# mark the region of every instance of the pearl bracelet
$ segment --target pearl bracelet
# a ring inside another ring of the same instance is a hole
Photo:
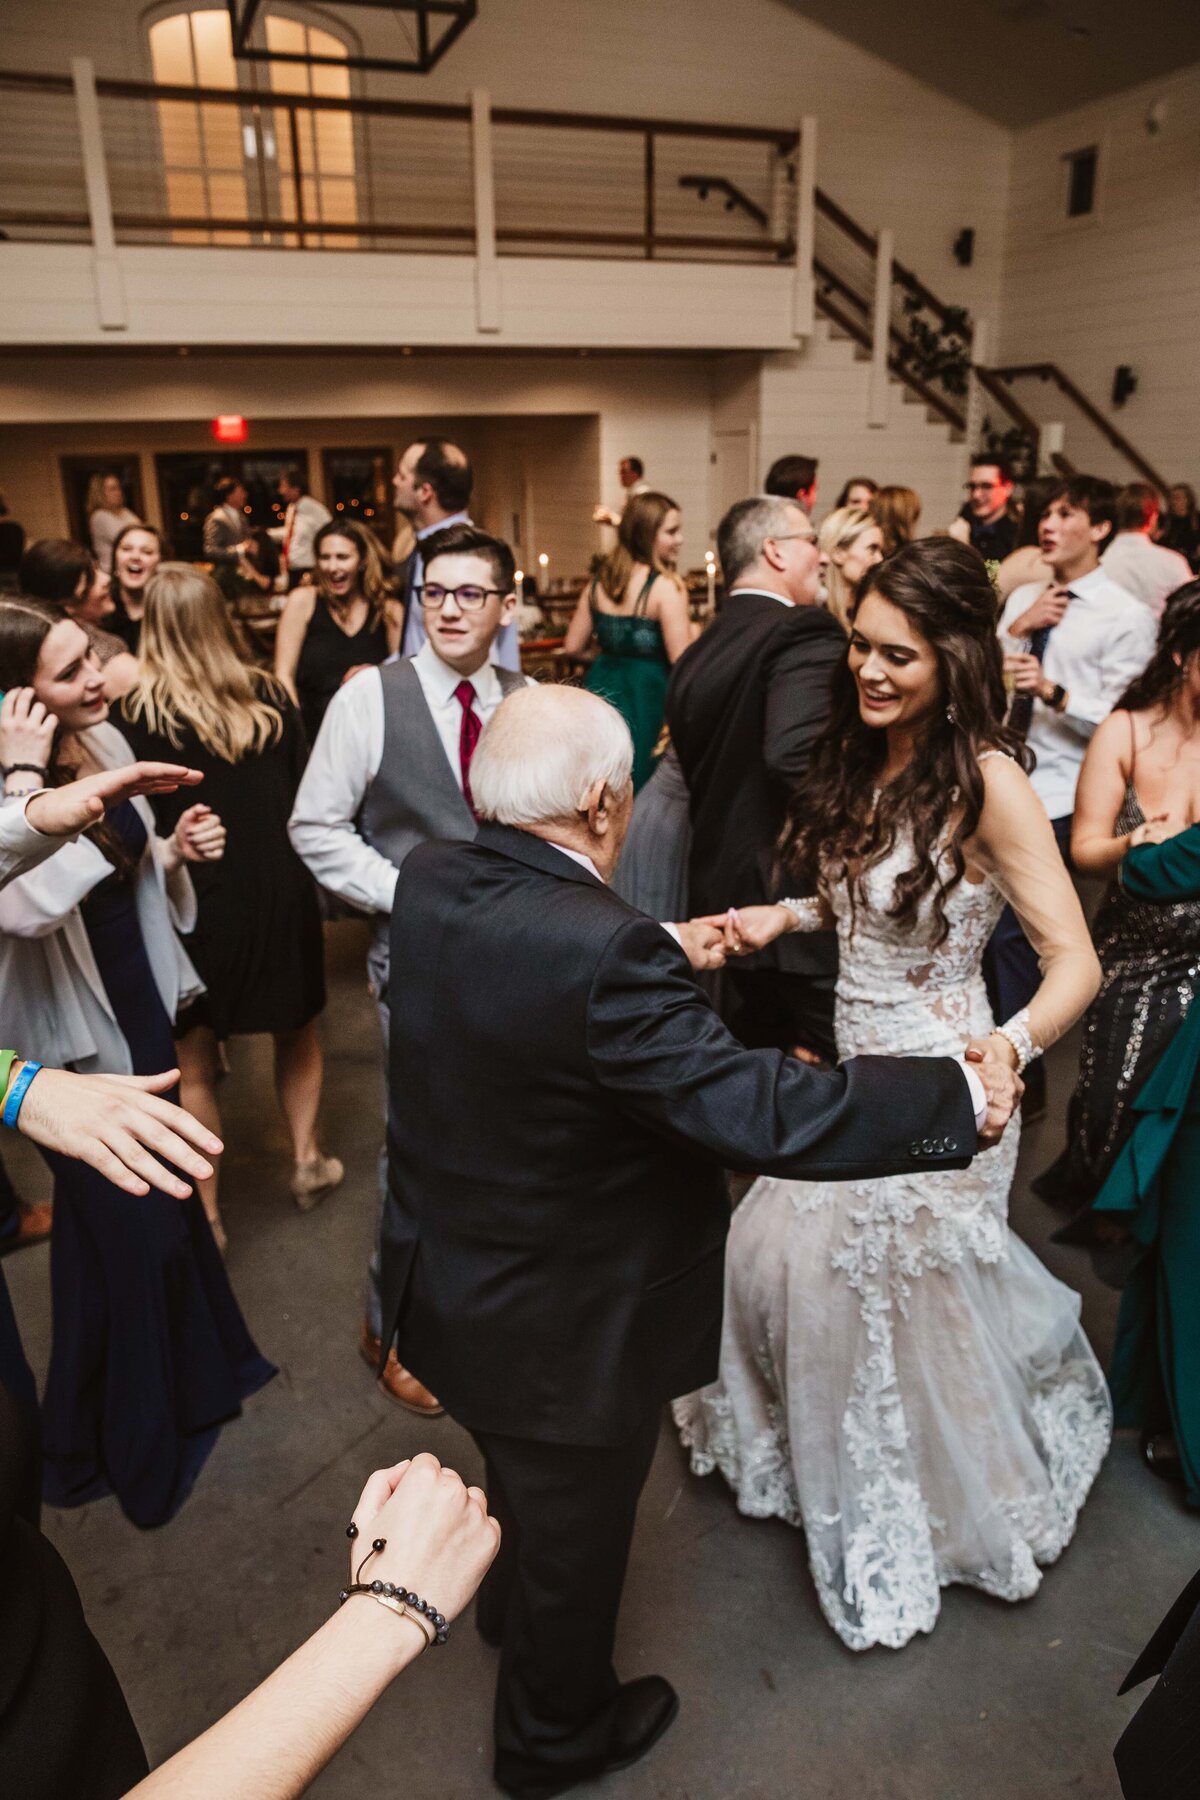
[[[1029,1008],[1022,1009],[1006,1022],[994,1028],[994,1034],[1003,1037],[1014,1049],[1017,1059],[1017,1073],[1023,1073],[1027,1065],[1042,1054],[1041,1047],[1034,1044],[1029,1027]]]

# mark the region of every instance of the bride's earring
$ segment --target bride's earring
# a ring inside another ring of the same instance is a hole
[[[945,715],[948,722],[952,725],[957,724],[957,714],[953,703],[949,703],[945,710]]]

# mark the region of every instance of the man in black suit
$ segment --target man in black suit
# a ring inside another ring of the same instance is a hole
[[[581,690],[547,686],[511,694],[484,733],[472,765],[472,792],[484,822],[474,843],[425,843],[401,867],[392,917],[389,1199],[384,1222],[384,1345],[396,1328],[400,1357],[475,1437],[485,1457],[488,1499],[505,1537],[480,1597],[478,1626],[502,1651],[495,1715],[496,1779],[509,1794],[540,1800],[637,1759],[669,1725],[679,1703],[661,1676],[619,1685],[612,1664],[615,1624],[638,1497],[653,1455],[661,1402],[709,1382],[717,1372],[728,1207],[725,1166],[807,1178],[852,1178],[967,1165],[978,1129],[1002,1130],[1018,1085],[1006,1068],[986,1066],[976,1096],[954,1060],[859,1058],[834,1072],[818,1072],[774,1050],[745,1050],[711,1011],[672,928],[640,915],[607,888],[632,808],[630,733],[612,707]],[[717,933],[699,925],[681,928],[697,964],[719,954]]]
[[[696,915],[776,899],[776,847],[791,792],[802,781],[816,740],[828,720],[832,675],[847,650],[845,637],[835,618],[818,604],[819,562],[815,534],[803,506],[781,497],[761,496],[736,503],[718,527],[718,550],[726,586],[726,600],[715,623],[674,665],[666,698],[666,720],[689,790],[693,838],[689,869],[689,904]],[[833,1009],[837,959],[836,938],[830,933],[792,934],[725,973],[726,1019],[733,1033],[749,1046],[802,1047],[834,1062]]]

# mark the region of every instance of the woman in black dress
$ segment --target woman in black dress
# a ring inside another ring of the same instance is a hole
[[[315,535],[316,585],[300,585],[289,596],[278,626],[275,655],[275,675],[301,711],[310,746],[314,741],[331,698],[352,670],[379,663],[399,649],[400,619],[389,606],[391,587],[380,549],[371,532],[356,522],[331,521]]]
[[[74,1506],[113,1492],[129,1518],[141,1527],[162,1524],[181,1507],[223,1424],[274,1373],[247,1333],[198,1197],[169,1201],[159,1190],[136,1196],[59,1152],[45,1152],[55,1180],[50,1262],[53,1340],[43,1406],[44,1494],[55,1505]],[[185,805],[170,838],[158,838],[150,806],[141,798],[125,801],[41,866],[19,876],[0,892],[0,1016],[25,1057],[87,1073],[156,1075],[175,1066],[172,1018],[201,985],[175,931],[189,929],[196,902],[187,869],[221,853],[225,830],[207,805]],[[22,598],[0,598],[0,687],[29,687],[58,724],[46,777],[51,784],[134,761],[126,741],[108,722],[102,675],[82,628],[56,607]],[[10,770],[6,785],[29,775]]]
[[[304,736],[296,711],[273,677],[242,662],[222,594],[212,579],[188,565],[166,562],[147,587],[137,684],[123,703],[123,727],[139,758],[185,761],[206,776],[199,793],[224,821],[227,833],[224,858],[194,870],[199,918],[188,949],[207,991],[176,1023],[183,1103],[217,1133],[218,1043],[234,1034],[273,1034],[277,1093],[293,1146],[292,1194],[303,1211],[316,1204],[343,1176],[342,1163],[321,1153],[316,1134],[324,1065],[315,1021],[325,1004],[322,935],[314,883],[287,839],[287,824],[304,761]],[[214,1235],[223,1244],[215,1175],[200,1187]],[[168,794],[154,801],[160,830],[172,829],[184,801]]]
[[[161,534],[152,526],[138,523],[125,526],[114,540],[110,591],[115,610],[109,621],[109,627],[124,643],[135,657],[138,651],[146,585],[158,568],[163,556]]]

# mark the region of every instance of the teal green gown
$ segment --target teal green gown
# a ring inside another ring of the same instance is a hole
[[[1122,1298],[1110,1377],[1116,1425],[1136,1426],[1152,1433],[1171,1430],[1178,1446],[1189,1504],[1200,1507],[1200,1004],[1190,1007],[1174,1037],[1132,1103],[1135,1126],[1093,1204],[1092,1212],[1119,1220],[1131,1230],[1138,1250]],[[1193,826],[1164,843],[1134,848],[1121,864],[1120,883],[1131,897],[1165,904],[1200,898],[1200,826]]]
[[[645,607],[657,573],[651,571],[629,614],[616,614],[600,611],[595,605],[595,581],[589,597],[594,631],[601,650],[588,672],[583,686],[610,702],[620,712],[630,729],[634,746],[633,783],[637,792],[655,771],[654,751],[662,729],[670,665],[659,622],[646,616]]]

